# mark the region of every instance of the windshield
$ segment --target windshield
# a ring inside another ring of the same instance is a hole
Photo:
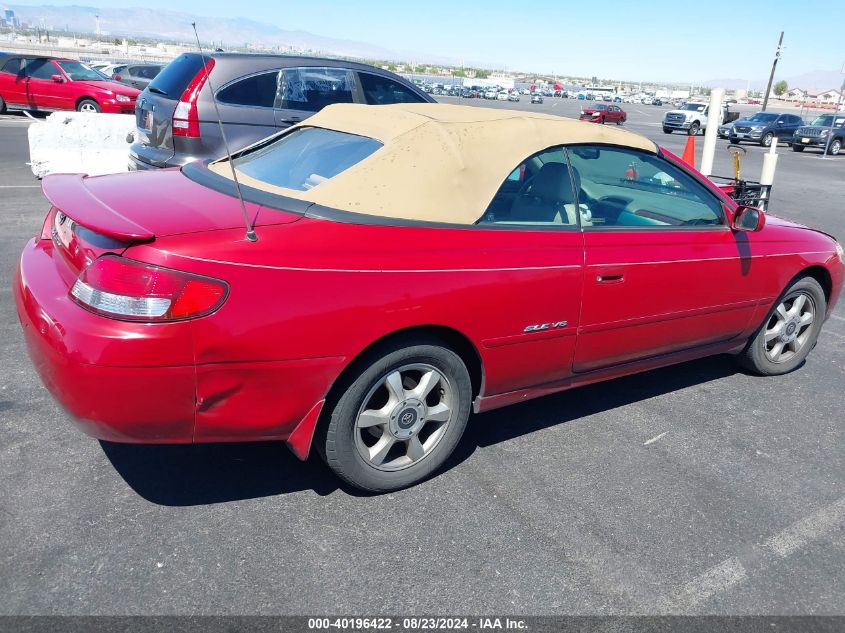
[[[103,74],[91,68],[86,65],[76,61],[58,61],[59,66],[72,81],[101,81],[106,79]]]
[[[703,112],[707,106],[705,104],[686,103],[679,109],[686,111]]]
[[[370,138],[321,128],[305,127],[297,129],[234,159],[234,163],[238,173],[273,186],[303,191],[307,191],[330,179],[366,158],[382,146],[380,142]]]
[[[594,109],[599,110],[604,110],[608,107],[606,105],[602,104],[596,104],[594,107]]]
[[[830,127],[834,115],[824,115],[815,119],[812,123],[813,126]],[[837,116],[836,119],[835,126],[840,126],[845,125],[845,117]]]
[[[762,113],[757,113],[748,119],[750,121],[759,122],[763,122],[767,123],[775,121],[779,115],[772,113],[764,113],[760,112]]]

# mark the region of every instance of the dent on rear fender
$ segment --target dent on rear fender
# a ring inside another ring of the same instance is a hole
[[[343,367],[344,357],[282,361],[198,365],[196,371],[196,413],[195,442],[221,441],[239,441],[269,439],[287,439],[300,422],[326,394]]]

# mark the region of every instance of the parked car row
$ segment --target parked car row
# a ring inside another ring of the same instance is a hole
[[[821,149],[831,155],[838,155],[845,144],[845,115],[824,114],[814,119],[808,126],[800,116],[788,113],[760,112],[748,117],[719,127],[719,137],[727,139],[733,144],[749,141],[768,147],[774,142],[784,142],[790,145],[795,152],[802,152],[808,147]]]

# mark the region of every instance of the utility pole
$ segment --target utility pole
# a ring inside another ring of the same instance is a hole
[[[774,75],[777,64],[782,52],[782,44],[784,35],[784,31],[781,31],[779,40],[772,66],[772,67],[762,107],[762,111],[766,111],[770,92],[771,92]]]

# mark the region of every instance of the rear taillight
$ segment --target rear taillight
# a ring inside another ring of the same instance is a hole
[[[147,322],[168,322],[195,318],[207,315],[218,309],[225,300],[228,293],[228,285],[220,280],[151,265],[114,255],[105,255],[92,262],[80,275],[71,290],[70,295],[75,302],[91,312],[114,319]]]
[[[214,59],[209,59],[199,71],[185,89],[177,105],[172,118],[172,136],[199,138],[200,134],[200,127],[197,103],[199,95],[206,81],[214,66]]]
[[[113,75],[112,79],[116,81],[121,81],[121,76],[118,74],[114,74],[116,75]]]

